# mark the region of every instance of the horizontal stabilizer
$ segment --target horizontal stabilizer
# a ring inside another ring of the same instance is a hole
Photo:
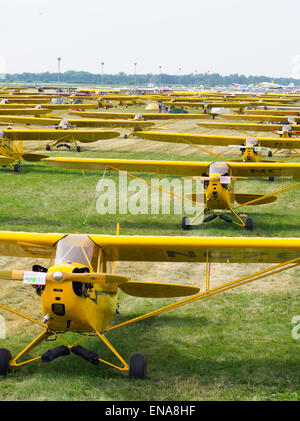
[[[132,296],[142,297],[149,298],[163,298],[178,297],[194,295],[200,291],[200,288],[194,286],[174,284],[162,283],[142,282],[130,281],[121,284],[120,289],[125,293]]]
[[[277,196],[273,195],[267,196],[262,194],[240,193],[236,193],[235,195],[235,199],[239,204],[243,204],[254,200],[257,200],[257,201],[253,203],[250,203],[250,205],[259,205],[264,204],[271,203],[277,200]],[[258,200],[257,199],[261,198],[261,200]]]
[[[30,153],[24,153],[22,156],[22,158],[26,161],[33,162],[37,162],[41,160],[49,157],[49,155],[42,154]]]

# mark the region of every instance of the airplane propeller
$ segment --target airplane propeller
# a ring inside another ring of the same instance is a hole
[[[0,270],[0,279],[22,281],[26,284],[39,285],[44,285],[48,282],[62,283],[63,282],[72,281],[84,283],[100,283],[113,284],[115,283],[120,284],[124,282],[131,281],[129,277],[120,275],[103,273],[72,273],[59,271],[49,272],[23,271],[25,270]]]

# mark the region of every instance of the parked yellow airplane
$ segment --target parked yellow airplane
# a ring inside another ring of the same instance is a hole
[[[33,259],[32,271],[20,270],[0,270],[0,279],[5,280],[21,281],[24,288],[31,286],[41,299],[43,321],[37,320],[4,304],[0,304],[0,308],[14,316],[24,318],[42,329],[40,334],[14,357],[7,348],[0,348],[0,375],[5,376],[14,368],[38,361],[48,363],[59,357],[74,354],[95,365],[102,363],[121,372],[127,372],[130,377],[145,379],[147,372],[146,356],[139,353],[134,354],[128,364],[107,338],[107,334],[112,331],[180,307],[245,284],[295,267],[300,264],[300,240],[295,238],[244,238],[119,236],[74,234],[46,234],[14,232],[0,232],[0,255],[20,258],[49,259],[47,267],[39,266]],[[116,265],[118,261],[178,262],[200,262],[206,265],[206,287],[200,292],[199,286],[185,285],[173,283],[131,281],[129,277],[116,273]],[[115,319],[119,289],[129,296],[151,298],[185,297],[157,309],[121,322]],[[269,264],[271,266],[215,287],[211,283],[211,263],[246,263]],[[81,346],[82,340],[92,336],[98,337],[117,359],[119,363],[112,363],[94,351]],[[30,355],[35,348],[47,339],[61,341],[62,345],[47,350],[46,352]],[[71,339],[65,333],[73,332]],[[82,335],[74,341],[76,333]]]
[[[0,116],[0,122],[12,123],[43,126],[54,127],[66,129],[78,127],[103,127],[122,128],[126,128],[134,130],[142,130],[151,127],[155,125],[155,123],[146,121],[132,120],[118,120],[78,119],[75,120],[63,118],[47,118],[29,117],[11,116],[5,115],[7,116]]]
[[[74,130],[62,131],[53,129],[43,130],[31,130],[9,129],[5,130],[0,130],[0,155],[7,157],[8,163],[16,172],[20,172],[20,164],[22,160],[33,162],[46,158],[49,155],[39,154],[35,152],[46,147],[46,150],[50,150],[51,148],[65,146],[69,148],[72,146],[78,151],[80,151],[80,146],[78,142],[86,143],[95,142],[104,139],[109,139],[120,136],[120,133],[112,131],[94,130]],[[38,146],[30,150],[26,151],[23,150],[23,141],[34,141],[39,142]],[[47,145],[39,143],[43,141],[48,141]]]
[[[268,151],[268,157],[272,156],[272,152],[271,149],[282,150],[289,150],[300,149],[300,139],[296,138],[279,138],[259,137],[225,136],[176,133],[169,133],[157,132],[144,131],[132,133],[132,135],[139,138],[156,141],[178,143],[185,143],[192,146],[199,145],[203,145],[226,146],[240,149],[243,155],[241,159],[231,159],[230,162],[272,162],[272,161],[262,159],[261,152],[265,150]],[[220,156],[203,148],[200,148],[210,154],[220,157]]]
[[[234,193],[234,182],[249,177],[292,177],[300,180],[300,164],[280,163],[254,163],[216,162],[172,161],[144,160],[106,159],[76,158],[46,158],[41,161],[47,164],[69,169],[96,170],[130,171],[135,172],[185,176],[203,182],[204,194],[191,194],[187,199],[199,206],[202,210],[191,220],[187,217],[182,218],[182,229],[188,230],[207,213],[212,213],[200,222],[208,222],[219,216],[223,220],[251,230],[253,229],[253,221],[250,217],[244,221],[241,216],[236,213],[235,209],[248,205],[260,205],[274,202],[277,198],[277,194],[299,187],[300,182],[270,194],[246,193]],[[225,214],[229,211],[237,220],[232,220]],[[236,201],[239,206],[233,206]]]

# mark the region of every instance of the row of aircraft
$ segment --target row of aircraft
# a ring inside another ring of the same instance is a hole
[[[130,377],[144,379],[147,374],[147,362],[144,355],[136,352],[127,363],[108,338],[110,332],[130,325],[265,277],[297,267],[300,263],[300,240],[296,238],[229,237],[163,236],[120,236],[120,228],[117,224],[115,235],[13,232],[5,231],[0,232],[0,255],[18,258],[31,258],[33,263],[31,271],[19,269],[9,270],[0,270],[0,279],[20,282],[26,287],[32,287],[41,299],[42,319],[38,320],[1,303],[0,308],[4,311],[30,321],[41,329],[40,333],[14,357],[7,348],[0,348],[0,374],[6,376],[14,368],[40,361],[48,363],[57,358],[73,354],[86,360],[94,365],[104,364],[120,372],[128,373]],[[144,130],[152,126],[144,125],[150,117],[145,119],[127,115],[127,123],[139,123],[129,126],[121,125],[117,118],[102,114],[103,126],[94,126],[87,122],[99,120],[80,120],[82,124],[69,120],[65,127],[60,127],[61,120],[24,117],[20,121],[18,116],[5,116],[2,123],[53,126],[45,129],[2,129],[0,164],[5,165],[23,160],[34,161],[39,160],[45,164],[69,169],[126,171],[172,175],[196,179],[203,182],[204,192],[199,196],[193,194],[186,199],[201,205],[201,209],[193,220],[183,217],[182,228],[187,231],[205,214],[201,222],[208,222],[218,217],[250,230],[254,223],[249,217],[246,221],[238,214],[237,207],[248,205],[267,204],[275,201],[278,194],[299,187],[299,182],[270,194],[234,192],[234,183],[246,178],[259,178],[289,177],[295,180],[300,180],[300,164],[262,159],[261,151],[283,150],[299,148],[298,139],[285,136],[280,138],[202,135],[178,133],[166,133]],[[77,127],[129,127],[133,128],[132,137],[153,141],[190,144],[196,146],[225,146],[237,148],[243,153],[240,159],[203,162],[76,158],[69,157],[51,158],[33,151],[23,152],[23,141],[46,141],[47,145],[70,144],[74,142],[91,142],[119,137],[118,132],[89,129],[77,129]],[[198,286],[174,283],[134,281],[128,276],[117,272],[117,262],[134,262],[203,263],[206,268],[206,289],[202,291]],[[174,302],[119,323],[115,317],[120,292],[133,297],[154,298],[174,298]],[[232,264],[237,263],[263,265],[252,274],[238,277],[217,287],[212,287],[210,281],[212,263]],[[84,348],[81,343],[90,336],[98,338],[111,352],[118,363],[107,360],[97,352]],[[55,338],[62,343],[42,353],[31,355],[40,344]],[[48,265],[44,267],[37,263],[37,259],[48,259]],[[73,332],[72,341],[64,336],[67,332]]]

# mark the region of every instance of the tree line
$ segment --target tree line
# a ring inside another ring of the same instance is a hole
[[[1,81],[4,83],[18,82],[39,84],[48,83],[56,83],[58,82],[72,84],[83,84],[102,85],[112,86],[133,85],[146,86],[150,83],[160,86],[186,85],[195,86],[203,85],[208,86],[229,86],[233,84],[242,84],[240,85],[256,84],[262,82],[272,82],[284,85],[292,83],[296,86],[300,86],[300,79],[288,78],[287,77],[273,78],[265,76],[247,76],[238,74],[224,75],[217,73],[203,73],[179,75],[163,74],[127,74],[123,72],[116,74],[96,74],[84,71],[77,71],[69,70],[59,74],[55,72],[31,73],[27,72],[3,75]]]

